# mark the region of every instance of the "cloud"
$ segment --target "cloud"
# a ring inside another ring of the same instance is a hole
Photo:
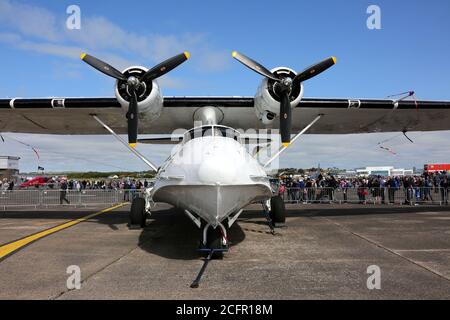
[[[14,33],[8,33],[4,32],[0,34],[0,41],[8,45],[21,49],[31,51],[63,57],[68,58],[78,58],[80,52],[79,48],[51,43],[47,42],[36,42],[24,39],[20,34]]]
[[[331,167],[335,166],[348,169],[360,167],[390,165],[397,167],[408,168],[416,167],[420,168],[427,163],[448,163],[450,158],[450,150],[447,146],[450,135],[450,131],[440,131],[436,132],[412,132],[407,134],[415,143],[410,142],[400,133],[383,133],[340,135],[305,135],[296,142],[289,151],[284,153],[279,164],[284,168],[289,166],[306,168],[316,166],[320,163],[322,167]],[[389,140],[381,145],[397,153],[393,154],[380,148],[379,142]]]
[[[304,168],[315,167],[320,163],[321,167],[335,167],[351,169],[359,167],[391,165],[400,168],[422,167],[427,163],[447,163],[450,158],[450,149],[446,147],[450,134],[450,131],[430,132],[410,133],[409,136],[413,139],[414,145],[401,136],[385,144],[397,152],[396,156],[379,148],[378,142],[397,136],[399,134],[393,133],[365,134],[355,135],[304,135],[289,150],[281,155],[280,167],[293,167]],[[127,170],[147,170],[146,165],[132,155],[111,136],[72,136],[20,134],[4,133],[6,143],[0,143],[0,154],[21,156],[21,172],[35,171],[38,164],[50,171],[84,171],[93,170],[104,171]],[[139,150],[158,166],[169,156],[172,146],[151,145],[139,145]],[[39,161],[31,148],[16,142],[10,138],[18,139],[36,147],[41,157]]]
[[[158,79],[158,83],[160,84],[162,88],[182,89],[189,87],[190,83],[191,82],[184,81],[178,78],[175,78],[168,75],[166,75]]]
[[[197,67],[202,70],[209,72],[218,72],[228,68],[230,59],[229,60],[230,54],[228,51],[223,50],[223,51],[200,53],[200,59],[201,63]]]
[[[74,60],[79,60],[80,53],[84,51],[81,46],[74,46],[57,44],[46,42],[45,43],[26,40],[18,34],[10,33],[0,33],[0,42],[6,43],[8,45],[20,49],[53,56],[68,58]],[[102,58],[119,69],[124,69],[133,64],[132,62],[112,53],[104,52],[100,52]]]
[[[0,0],[0,22],[8,27],[11,27],[17,30],[22,34],[26,36],[29,36],[50,41],[56,41],[59,37],[56,19],[55,15],[45,8],[4,0]]]
[[[210,45],[210,40],[205,33],[159,34],[148,34],[142,35],[128,31],[104,17],[82,15],[81,30],[70,30],[65,27],[65,20],[68,16],[59,16],[44,8],[33,5],[27,5],[8,0],[0,0],[0,24],[7,29],[0,34],[0,41],[19,49],[45,54],[74,59],[78,58],[80,53],[87,51],[105,60],[119,69],[137,64],[130,61],[142,61],[149,68],[151,63],[155,64],[181,52],[188,51],[192,53],[191,64],[196,72],[219,72],[228,68],[230,59],[224,50],[215,48]],[[172,81],[177,88],[182,80]]]
[[[57,80],[64,81],[68,79],[81,79],[82,77],[82,68],[83,66],[78,63],[71,62],[68,62],[64,63],[53,63],[51,67],[51,73],[53,78]]]
[[[146,37],[125,31],[117,25],[102,17],[84,17],[83,15],[81,30],[70,30],[66,28],[62,28],[65,39],[94,50],[109,50],[113,49],[131,51],[135,53],[140,53],[147,49],[149,45],[149,41]]]
[[[124,170],[122,171],[135,170],[139,171],[150,169],[146,165],[129,152],[111,136],[100,135],[92,136],[71,136],[49,135],[23,134],[3,134],[6,143],[0,143],[0,154],[7,155],[15,155],[21,157],[20,166],[21,172],[28,172],[35,171],[38,165],[43,167],[48,171],[111,171]],[[171,147],[151,146],[139,146],[139,151],[142,153],[157,165],[161,164],[170,153]],[[39,155],[39,160],[32,148],[16,141],[24,142],[37,150]]]

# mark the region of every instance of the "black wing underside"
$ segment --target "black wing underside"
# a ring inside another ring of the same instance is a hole
[[[391,100],[305,98],[293,111],[292,131],[296,132],[300,131],[319,114],[325,115],[307,132],[311,134],[340,134],[409,131],[429,131],[450,130],[450,101],[400,101],[396,103]],[[127,132],[124,112],[115,98],[47,98],[43,99],[0,99],[0,132],[11,132],[53,134],[105,134],[105,130],[91,117],[94,113],[118,133],[122,134]],[[161,116],[156,120],[141,118],[139,132],[149,134],[169,134],[178,129],[190,129],[193,124],[194,111],[205,106],[214,106],[220,109],[224,116],[221,124],[243,130],[251,129],[278,128],[278,121],[274,121],[273,126],[265,127],[256,117],[253,106],[254,102],[253,97],[165,97]]]

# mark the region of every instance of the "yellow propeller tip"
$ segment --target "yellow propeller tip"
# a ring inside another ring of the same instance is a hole
[[[85,58],[86,54],[87,53],[81,53],[80,55],[80,59],[83,60]]]
[[[136,147],[136,143],[129,143],[129,145],[131,148],[135,148]]]
[[[336,57],[333,56],[332,58],[334,63],[335,65],[337,60]]]
[[[184,54],[187,60],[188,59],[190,58],[190,53],[186,51],[185,50]]]
[[[233,59],[235,56],[236,58],[237,52],[237,51],[233,51],[232,54]]]
[[[282,143],[283,147],[287,148],[290,144],[289,142],[284,142]]]

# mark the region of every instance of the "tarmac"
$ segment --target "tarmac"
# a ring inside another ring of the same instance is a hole
[[[143,229],[130,229],[127,224],[129,204],[100,214],[103,208],[77,209],[62,206],[51,210],[24,210],[0,212],[0,299],[263,299],[450,299],[450,206],[390,206],[322,204],[312,205],[287,205],[288,217],[285,225],[272,235],[259,206],[253,205],[247,208],[231,229],[229,236],[232,246],[222,260],[214,260],[209,263],[199,287],[195,289],[189,287],[204,263],[197,250],[201,232],[182,212],[164,204],[159,204]],[[67,267],[76,265],[81,272],[81,289],[68,289]],[[380,269],[379,282],[373,282],[372,274],[373,266]],[[380,289],[368,288],[368,282],[380,284]]]

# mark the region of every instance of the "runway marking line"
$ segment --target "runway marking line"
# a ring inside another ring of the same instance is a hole
[[[126,202],[118,205],[111,207],[105,209],[81,218],[75,219],[47,229],[34,234],[30,235],[24,237],[2,245],[0,247],[0,262],[6,258],[27,246],[36,241],[52,234],[71,227],[101,214],[109,212],[126,205]]]

